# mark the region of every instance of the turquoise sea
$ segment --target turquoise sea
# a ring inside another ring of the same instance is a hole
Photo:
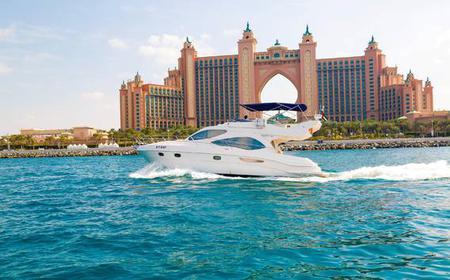
[[[157,170],[138,156],[69,158],[0,159],[0,279],[242,279],[287,279],[354,278],[387,279],[418,278],[439,279],[450,278],[450,148],[424,148],[420,149],[393,149],[296,152],[292,154],[308,157],[319,163],[323,169],[334,174],[331,178],[265,178],[253,179],[231,178],[183,170]]]

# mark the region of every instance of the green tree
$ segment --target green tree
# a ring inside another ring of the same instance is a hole
[[[53,147],[57,146],[58,143],[56,138],[53,136],[49,136],[45,138],[44,142],[45,146],[49,147]]]
[[[427,132],[427,127],[424,123],[420,122],[415,122],[413,126],[413,129],[416,136],[424,136]]]
[[[9,141],[12,147],[19,148],[28,148],[32,147],[35,143],[34,139],[31,136],[27,135],[12,135],[8,137],[8,141]]]
[[[68,135],[63,134],[61,135],[60,135],[58,139],[57,138],[59,148],[64,148],[68,146],[70,142],[70,139]]]

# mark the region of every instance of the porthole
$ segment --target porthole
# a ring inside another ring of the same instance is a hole
[[[164,156],[164,153],[160,152],[157,154],[160,156]]]
[[[221,160],[221,156],[216,156],[218,155],[212,157],[214,158],[212,159],[217,160]]]
[[[181,154],[177,153],[175,153],[174,156],[178,158],[181,157]]]

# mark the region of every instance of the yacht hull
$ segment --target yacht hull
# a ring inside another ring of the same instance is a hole
[[[149,162],[153,162],[163,167],[170,169],[186,169],[200,172],[213,173],[228,176],[257,177],[263,176],[276,177],[300,177],[318,175],[322,174],[320,167],[312,161],[306,158],[280,154],[266,150],[255,152],[238,151],[234,148],[211,147],[211,145],[199,144],[189,147],[175,142],[171,143],[167,143],[149,144],[138,148],[139,153],[143,155]]]

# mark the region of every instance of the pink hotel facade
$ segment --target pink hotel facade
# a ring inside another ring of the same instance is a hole
[[[248,24],[238,44],[238,54],[202,57],[198,56],[194,46],[187,37],[182,49],[177,68],[170,70],[162,85],[144,83],[138,73],[134,79],[122,84],[120,91],[121,129],[166,128],[177,125],[187,125],[198,127],[214,125],[248,115],[251,117],[255,114],[244,110],[239,104],[261,102],[261,92],[268,81],[277,74],[281,74],[291,81],[297,90],[297,102],[306,104],[308,108],[307,116],[319,112],[322,107],[328,119],[336,121],[349,121],[369,119],[380,120],[392,120],[413,111],[425,113],[433,112],[433,88],[429,80],[423,81],[415,78],[411,71],[407,74],[406,79],[397,72],[397,67],[388,67],[385,62],[385,56],[372,36],[363,54],[359,56],[332,58],[316,58],[317,44],[307,25],[297,49],[288,49],[277,42],[262,53],[256,51],[257,41]]]

